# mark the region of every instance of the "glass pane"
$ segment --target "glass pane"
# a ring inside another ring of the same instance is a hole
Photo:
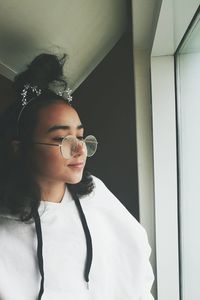
[[[184,41],[176,55],[177,101],[178,133],[179,179],[179,203],[180,253],[181,289],[182,300],[195,300],[200,299],[200,280],[199,276],[200,272],[200,187],[200,14],[199,9],[185,37]]]

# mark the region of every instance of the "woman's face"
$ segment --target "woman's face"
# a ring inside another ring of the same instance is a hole
[[[84,147],[80,146],[75,154],[69,159],[64,158],[62,155],[59,147],[35,144],[33,146],[32,156],[37,180],[43,180],[51,182],[61,182],[73,184],[80,182],[82,178],[83,171],[86,161],[86,152]],[[61,102],[57,102],[40,109],[36,126],[33,136],[33,141],[37,142],[55,144],[60,144],[64,136],[71,135],[78,138],[83,137],[83,127],[77,113],[73,108],[66,104]]]

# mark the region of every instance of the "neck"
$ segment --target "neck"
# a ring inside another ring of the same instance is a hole
[[[41,199],[44,201],[59,203],[62,199],[65,191],[66,185],[64,182],[54,182],[42,179],[39,179],[37,180],[41,190]]]

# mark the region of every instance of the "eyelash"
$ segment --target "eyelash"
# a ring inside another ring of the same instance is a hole
[[[77,136],[77,139],[82,140],[85,138],[83,136],[79,136],[78,138]]]

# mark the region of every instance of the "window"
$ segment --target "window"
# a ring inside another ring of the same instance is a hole
[[[179,232],[180,276],[181,300],[196,299],[200,299],[200,286],[199,282],[200,264],[200,236],[199,232],[200,224],[200,9],[199,7],[175,54],[176,71],[177,101],[177,122],[178,150],[179,190]]]

